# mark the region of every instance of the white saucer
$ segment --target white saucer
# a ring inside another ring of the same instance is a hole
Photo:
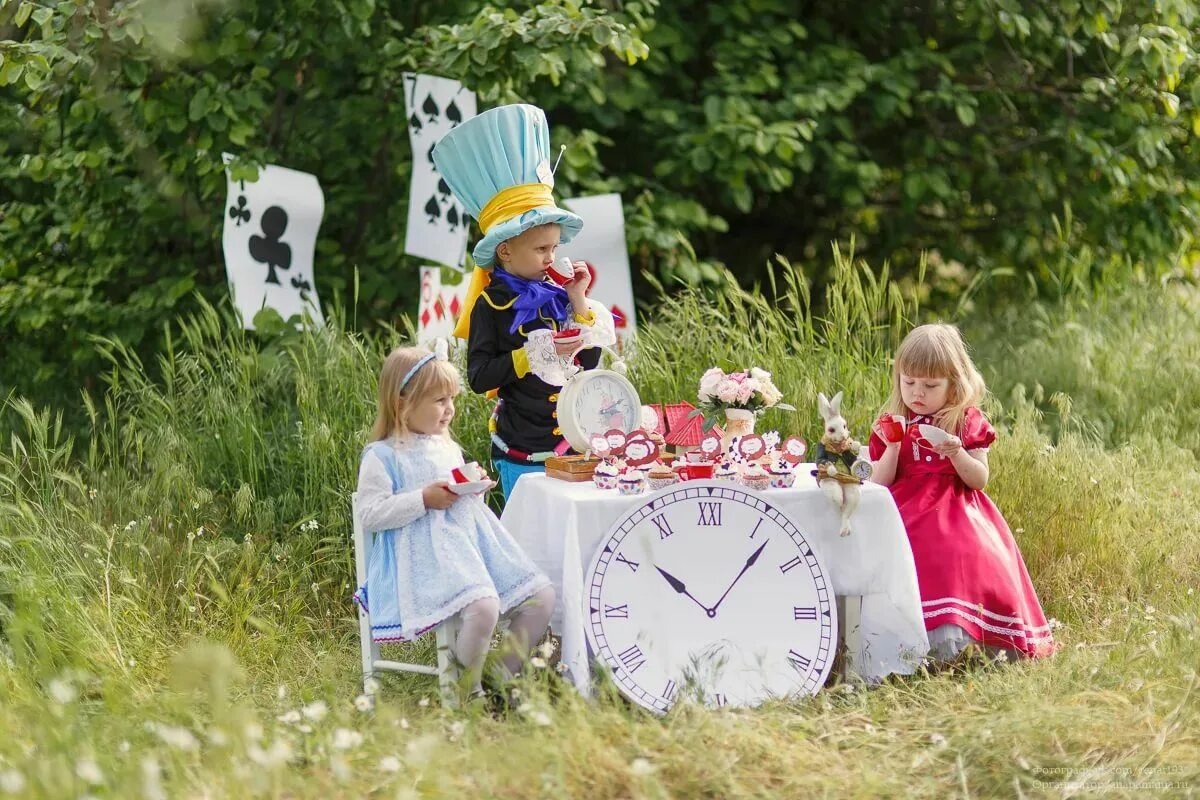
[[[928,424],[921,424],[918,426],[922,437],[932,445],[939,445],[949,440],[950,436],[946,431],[936,426]]]
[[[495,485],[494,481],[488,480],[477,481],[462,483],[451,483],[447,486],[452,492],[458,495],[471,495],[483,493]]]

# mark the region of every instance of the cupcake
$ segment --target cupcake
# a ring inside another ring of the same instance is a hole
[[[617,488],[619,473],[618,469],[613,465],[605,461],[596,466],[593,473],[593,481],[596,487],[600,489],[609,490]]]
[[[639,470],[631,470],[618,479],[618,490],[621,495],[632,495],[641,493],[644,489],[644,482],[642,474]]]
[[[793,484],[795,478],[794,467],[786,462],[780,461],[773,465],[769,472],[769,483],[772,488],[790,488]]]
[[[719,465],[714,472],[714,477],[719,480],[723,480],[727,481],[736,482],[739,477],[739,471],[737,465],[727,461]]]
[[[750,465],[742,472],[741,481],[746,488],[759,491],[769,488],[771,478],[761,465],[756,463]]]
[[[674,471],[667,465],[661,463],[657,463],[649,469],[647,476],[647,481],[651,490],[657,490],[665,488],[675,483],[678,479]]]

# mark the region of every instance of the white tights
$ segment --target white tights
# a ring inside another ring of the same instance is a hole
[[[474,692],[479,692],[482,669],[499,617],[499,601],[495,598],[484,598],[468,605],[459,613],[461,624],[453,652],[464,669],[464,685]],[[534,643],[539,641],[547,628],[555,600],[553,587],[547,586],[504,615],[509,622],[508,633],[505,649],[506,653],[501,662],[507,676],[516,675]]]

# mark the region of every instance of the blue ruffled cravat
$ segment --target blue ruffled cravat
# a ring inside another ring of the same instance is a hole
[[[547,280],[528,280],[513,275],[497,266],[493,271],[493,279],[497,279],[514,292],[516,299],[513,305],[515,316],[509,332],[516,333],[521,326],[543,316],[554,320],[561,325],[567,321],[568,313],[568,296],[563,288]]]

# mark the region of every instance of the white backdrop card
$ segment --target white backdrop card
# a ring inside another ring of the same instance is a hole
[[[420,267],[420,296],[417,320],[417,343],[429,347],[436,338],[445,338],[453,343],[458,341],[451,336],[463,308],[466,292],[471,278],[465,275],[457,285],[443,284],[440,267]]]
[[[635,309],[622,205],[620,195],[614,193],[565,200],[563,205],[584,219],[583,230],[573,241],[559,248],[557,255],[590,262],[596,270],[596,284],[589,296],[604,304],[620,318],[616,321],[618,337],[622,340],[636,333]]]
[[[428,75],[405,73],[404,78],[405,102],[413,161],[405,244],[406,253],[438,263],[461,268],[465,260],[468,225],[463,209],[437,171],[430,155],[433,147],[446,133],[462,122],[476,115],[476,96],[457,81]]]
[[[254,329],[253,318],[264,307],[275,309],[285,320],[297,315],[308,316],[317,326],[324,323],[315,286],[313,262],[317,237],[324,211],[324,196],[315,175],[268,164],[260,172],[257,181],[232,181],[227,170],[227,201],[223,215],[223,249],[228,281],[234,305],[246,329]],[[233,161],[233,155],[223,154],[224,164]]]

